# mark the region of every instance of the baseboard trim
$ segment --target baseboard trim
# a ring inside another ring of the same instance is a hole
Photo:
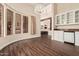
[[[22,40],[33,38],[40,37],[40,35],[32,35],[31,37],[19,39],[18,40],[8,41],[3,44],[0,45],[0,50],[1,50],[7,46],[15,42]],[[5,39],[4,40],[5,42]],[[7,40],[7,39],[6,38],[6,40]]]
[[[70,44],[75,46],[75,43],[68,42],[64,41],[64,43]]]

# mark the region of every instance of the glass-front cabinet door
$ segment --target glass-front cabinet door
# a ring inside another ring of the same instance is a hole
[[[64,14],[62,15],[61,16],[61,24],[65,24],[65,14]]]
[[[8,9],[7,10],[7,35],[9,35],[13,34],[13,11],[12,11]]]
[[[68,12],[67,15],[67,24],[73,24],[74,22],[74,17],[73,19],[74,15],[73,17],[73,10],[72,12]]]
[[[67,24],[69,24],[69,13],[67,13]]]
[[[75,11],[75,23],[79,23],[79,11]]]
[[[56,24],[60,24],[60,16],[57,16],[56,23]]]
[[[0,38],[3,34],[3,22],[4,12],[4,8],[2,4],[0,4]]]

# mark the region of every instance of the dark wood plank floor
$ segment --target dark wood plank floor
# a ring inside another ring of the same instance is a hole
[[[0,51],[0,55],[5,56],[72,56],[79,55],[79,47],[78,46],[74,46],[69,44],[63,43],[53,40],[52,41],[49,37],[45,36],[43,37],[36,38],[30,39],[22,40],[11,44],[6,47]]]

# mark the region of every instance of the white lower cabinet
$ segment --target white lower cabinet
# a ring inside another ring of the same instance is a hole
[[[64,41],[67,42],[74,43],[74,32],[64,32]]]
[[[55,30],[54,33],[54,40],[55,40],[59,41],[64,42],[63,37],[63,33],[64,35],[63,31],[61,31]]]
[[[79,47],[79,32],[77,30],[75,33],[75,45],[78,45]]]

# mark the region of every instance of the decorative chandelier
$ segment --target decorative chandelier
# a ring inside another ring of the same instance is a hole
[[[41,14],[41,10],[44,6],[41,4],[37,4],[34,9],[35,13]]]

